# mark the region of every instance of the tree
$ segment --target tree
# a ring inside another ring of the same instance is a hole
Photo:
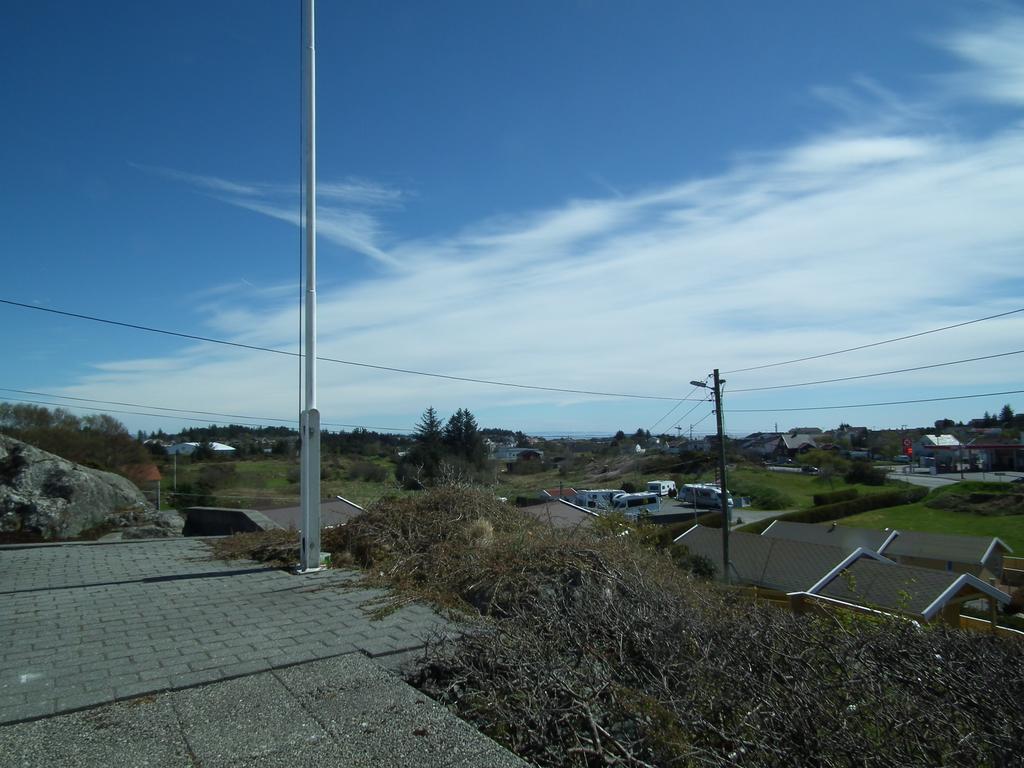
[[[829,483],[830,488],[833,487],[835,477],[844,473],[849,469],[850,463],[836,452],[819,449],[807,451],[799,459],[800,463],[818,467],[818,477],[821,481]]]
[[[460,408],[449,420],[443,431],[443,441],[448,453],[457,457],[478,468],[483,466],[486,459],[486,451],[478,425],[472,413],[467,409]]]
[[[415,429],[414,434],[417,443],[426,446],[435,446],[440,444],[442,439],[442,425],[438,418],[435,409],[431,406],[427,407]]]
[[[1000,424],[1004,425],[1008,425],[1012,423],[1014,419],[1014,412],[1010,404],[1005,404],[1000,412],[999,419]]]
[[[396,476],[406,489],[414,490],[422,488],[433,483],[439,472],[442,458],[444,434],[441,423],[433,407],[429,406],[424,412],[414,431],[414,443],[396,467]]]

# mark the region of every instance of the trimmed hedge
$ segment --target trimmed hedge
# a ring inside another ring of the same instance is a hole
[[[786,515],[781,518],[789,521],[810,523],[821,522],[843,518],[871,510],[913,503],[921,500],[928,495],[928,489],[918,486],[910,486],[909,488],[868,495],[845,501],[815,507]]]
[[[792,522],[811,523],[824,522],[844,518],[871,510],[908,504],[920,501],[928,495],[928,489],[917,486],[908,486],[907,488],[859,497],[845,501],[813,507],[809,509],[782,515],[773,519]],[[760,534],[772,523],[773,518],[742,526],[739,531]],[[716,525],[709,525],[709,527],[721,527],[721,521]],[[703,522],[702,517],[697,522]]]
[[[812,496],[814,507],[850,500],[859,497],[859,490],[855,488],[850,488],[837,491],[818,493]]]

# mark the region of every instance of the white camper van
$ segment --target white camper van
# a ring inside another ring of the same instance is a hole
[[[649,518],[658,516],[661,511],[661,498],[655,493],[650,492],[646,493],[621,493],[615,496],[612,501],[612,510],[622,512],[629,520],[636,520],[642,517]]]
[[[718,486],[710,484],[686,484],[680,489],[677,498],[681,503],[698,507],[721,509],[721,492]],[[734,506],[731,494],[726,493],[727,504],[730,508]]]
[[[624,494],[623,489],[592,489],[590,490],[578,490],[575,498],[570,501],[580,506],[592,509],[611,509],[614,496]]]
[[[650,493],[656,493],[660,496],[666,496],[677,490],[675,482],[670,480],[659,480],[657,481],[650,481],[647,485],[647,491]]]

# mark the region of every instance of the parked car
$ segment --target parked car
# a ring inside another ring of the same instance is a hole
[[[816,467],[808,465],[804,465],[800,468],[802,473],[813,474],[817,474],[820,470]]]

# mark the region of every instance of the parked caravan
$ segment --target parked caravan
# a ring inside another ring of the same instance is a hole
[[[641,517],[647,517],[658,516],[661,511],[661,500],[659,495],[652,492],[646,493],[621,493],[612,498],[612,510],[623,513],[628,519],[635,520]]]
[[[718,486],[709,484],[687,484],[680,489],[677,498],[679,502],[697,507],[716,508],[721,508],[721,492]],[[733,507],[734,503],[731,494],[726,493],[727,506]]]
[[[625,493],[622,489],[592,489],[588,490],[578,490],[575,498],[570,501],[580,506],[592,509],[610,509],[612,506],[612,501],[614,497]]]
[[[651,493],[656,493],[660,496],[665,496],[672,495],[677,490],[675,482],[670,480],[660,480],[656,481],[650,481],[647,485],[647,491]]]

